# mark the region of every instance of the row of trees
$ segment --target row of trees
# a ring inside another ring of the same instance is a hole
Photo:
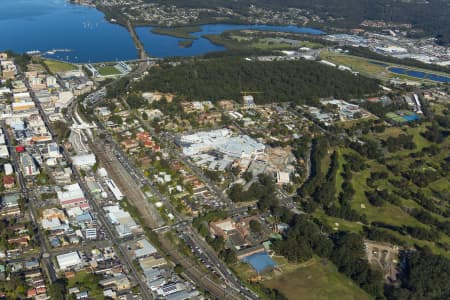
[[[423,227],[403,226],[397,226],[388,224],[381,222],[372,222],[371,225],[379,228],[388,229],[403,235],[409,235],[414,238],[422,240],[437,242],[439,241],[440,235],[438,231],[434,229],[428,229]]]
[[[385,189],[381,190],[377,189],[377,190],[370,191],[365,191],[365,193],[366,197],[370,204],[371,204],[378,207],[382,206],[386,201],[395,205],[401,205],[401,201],[399,197],[395,194]]]
[[[371,139],[362,139],[363,143],[359,142],[350,142],[349,147],[357,152],[362,156],[366,157],[370,159],[379,159],[383,154],[383,150],[379,142],[375,140]]]
[[[320,184],[322,179],[325,175],[321,168],[321,162],[327,154],[329,148],[329,144],[328,140],[324,137],[318,137],[313,139],[311,149],[311,161],[310,174],[309,178],[302,187],[300,191],[300,195],[304,197],[307,196],[312,195],[317,188]]]
[[[361,170],[365,167],[365,163],[358,155],[352,154],[347,154],[343,156],[348,160],[344,165],[341,174],[344,180],[341,186],[342,190],[337,196],[336,185],[336,177],[338,176],[339,164],[339,155],[337,151],[333,152],[327,174],[324,174],[320,163],[325,157],[327,151],[327,147],[325,147],[324,140],[319,139],[313,144],[312,163],[312,172],[310,180],[304,185],[300,191],[300,195],[304,197],[309,197],[309,199],[304,199],[301,203],[305,211],[310,212],[321,206],[324,209],[325,213],[331,216],[341,218],[352,221],[356,221],[367,222],[367,217],[358,213],[356,210],[352,209],[350,203],[355,193],[354,189],[351,182],[352,174],[352,170]]]
[[[352,170],[358,170],[365,166],[357,162],[357,160],[347,160],[346,158],[346,162],[343,166],[343,169],[341,175],[344,180],[341,186],[343,191],[339,193],[338,201],[339,199],[339,204],[335,203],[329,207],[325,209],[326,213],[331,216],[340,218],[351,221],[359,221],[363,223],[367,223],[367,215],[362,215],[355,210],[351,208],[351,201],[355,193],[352,183]],[[357,157],[359,156],[353,155],[344,155],[345,158]]]
[[[441,143],[445,141],[448,137],[450,134],[450,130],[445,130],[440,127],[439,124],[445,124],[445,123],[437,121],[433,121],[431,125],[432,126],[428,126],[426,131],[421,135],[431,142],[436,143]]]
[[[422,223],[433,226],[436,228],[441,232],[445,233],[446,235],[450,236],[450,221],[440,221],[430,213],[429,212],[422,209],[414,209],[410,211],[410,215],[414,216],[414,217]]]

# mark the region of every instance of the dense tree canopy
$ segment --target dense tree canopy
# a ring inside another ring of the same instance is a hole
[[[360,76],[354,76],[350,72],[346,72],[314,62],[306,61],[283,61],[263,62],[247,61],[241,58],[223,58],[195,61],[175,66],[163,65],[160,70],[149,75],[143,80],[136,84],[133,88],[145,91],[152,90],[176,94],[185,97],[189,100],[208,100],[231,99],[238,100],[242,98],[241,92],[246,91],[254,92],[254,98],[257,103],[268,103],[276,101],[292,101],[298,103],[311,103],[321,97],[335,97],[342,98],[357,97],[375,93],[379,90],[378,81]]]
[[[288,258],[288,260],[298,262],[310,259],[314,253],[315,253],[323,257],[328,257],[333,249],[333,244],[329,238],[325,235],[321,234],[319,226],[316,224],[306,216],[300,216],[295,219],[294,224],[289,230],[286,239],[274,242],[273,249],[278,253]]]
[[[450,299],[450,274],[448,271],[450,268],[450,260],[441,256],[435,255],[426,249],[421,249],[408,255],[405,258],[404,276],[402,276],[402,285],[400,289],[388,289],[387,293],[388,299],[404,300],[409,299],[428,299],[432,300],[445,299]]]

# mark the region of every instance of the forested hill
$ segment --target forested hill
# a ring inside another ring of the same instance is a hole
[[[169,5],[173,4],[180,7],[203,8],[208,8],[227,7],[243,14],[247,11],[250,5],[254,4],[258,6],[278,10],[283,10],[290,7],[305,9],[323,18],[332,17],[337,20],[335,24],[347,27],[354,27],[359,25],[364,19],[375,20],[383,20],[388,22],[405,23],[410,23],[423,30],[429,35],[436,36],[446,43],[450,42],[450,4],[449,0],[348,0],[240,0],[236,1],[224,0],[147,0],[147,2],[154,2]]]
[[[189,100],[197,100],[242,99],[241,91],[254,91],[256,103],[267,103],[277,101],[293,101],[297,103],[309,103],[321,97],[336,97],[341,98],[360,97],[367,94],[374,94],[379,90],[378,81],[360,76],[315,62],[303,61],[255,62],[233,57],[195,61],[175,66],[163,65],[160,70],[152,73],[143,80],[135,84],[134,88],[143,91],[157,90],[162,92],[173,93],[185,97]]]

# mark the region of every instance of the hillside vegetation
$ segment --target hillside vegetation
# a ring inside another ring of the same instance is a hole
[[[431,0],[427,1],[415,0],[407,1],[385,0],[317,0],[311,1],[289,0],[242,0],[238,1],[216,0],[207,1],[203,0],[147,0],[147,2],[191,8],[212,8],[223,7],[230,8],[245,15],[248,10],[250,5],[277,10],[284,10],[288,8],[295,8],[306,9],[335,25],[350,28],[357,26],[365,19],[374,20],[383,20],[387,22],[404,23],[409,23],[422,30],[426,33],[437,37],[441,42],[450,43],[450,9],[448,0]]]
[[[168,65],[162,66],[160,71],[151,74],[135,85],[135,88],[144,91],[157,90],[161,92],[173,93],[191,100],[217,100],[225,98],[239,100],[242,96],[241,91],[254,92],[256,103],[267,103],[275,101],[292,101],[298,103],[310,103],[320,97],[337,97],[341,98],[360,97],[366,94],[372,94],[377,92],[379,88],[376,80],[353,75],[349,72],[344,72],[332,67],[325,66],[315,62],[303,61],[261,62],[247,61],[240,58],[222,58],[216,59],[196,61],[173,67]]]

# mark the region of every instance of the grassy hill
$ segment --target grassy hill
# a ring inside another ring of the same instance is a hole
[[[414,144],[414,149],[402,149],[390,152],[384,152],[383,157],[368,159],[363,157],[356,151],[350,147],[340,147],[336,149],[339,156],[340,166],[336,179],[336,194],[341,193],[343,184],[342,165],[349,163],[348,157],[353,156],[361,157],[364,162],[365,166],[362,170],[352,172],[351,185],[354,190],[354,194],[350,202],[350,207],[360,214],[366,216],[368,226],[380,228],[384,231],[394,236],[407,246],[411,247],[415,245],[427,246],[435,253],[450,257],[450,232],[446,229],[448,225],[450,178],[448,171],[450,143],[450,139],[445,139],[442,143],[438,144],[429,141],[423,135],[431,123],[424,123],[419,126],[413,127],[405,126],[401,128],[395,127],[387,128],[384,132],[367,134],[365,138],[375,141],[383,146],[389,138],[397,138],[401,135],[411,136]],[[327,216],[323,210],[318,210],[314,214],[332,226],[338,223],[340,229],[362,232],[362,225],[337,217]],[[390,196],[379,199],[371,199],[372,195],[382,191]]]

